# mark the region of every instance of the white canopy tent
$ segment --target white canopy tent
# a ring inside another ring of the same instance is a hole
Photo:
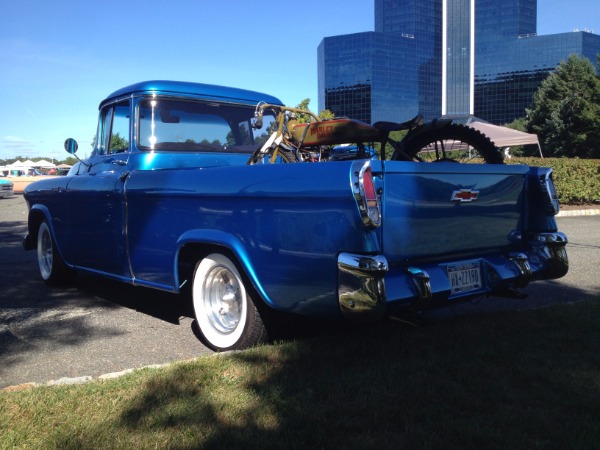
[[[54,168],[57,166],[53,163],[42,159],[39,161],[35,161],[27,160],[23,162],[18,160],[6,167],[18,169],[25,169],[34,167],[39,168]]]
[[[54,163],[46,161],[47,160],[41,160],[34,163],[35,168],[36,167],[45,168],[55,168],[56,166]]]
[[[494,125],[474,118],[470,118],[466,125],[479,131],[484,134],[494,142],[497,147],[502,148],[506,148],[525,145],[536,145],[540,153],[540,157],[543,157],[541,149],[537,135],[523,132],[505,127]]]

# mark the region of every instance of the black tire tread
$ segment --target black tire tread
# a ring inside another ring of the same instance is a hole
[[[461,141],[475,148],[488,164],[504,164],[504,159],[502,154],[491,139],[483,133],[466,125],[451,123],[441,129],[431,129],[420,134],[416,134],[414,138],[409,138],[404,145],[404,153],[412,158],[416,158],[420,150],[437,141],[444,140],[452,140]]]

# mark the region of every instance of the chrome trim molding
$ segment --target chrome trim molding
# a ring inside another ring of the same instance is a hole
[[[351,176],[351,183],[354,197],[356,201],[361,217],[362,222],[366,228],[371,229],[378,228],[381,224],[382,220],[381,213],[382,215],[381,195],[377,191],[375,175],[373,174],[370,162],[357,161],[352,165]],[[370,171],[375,192],[375,205],[369,205],[369,201],[366,194],[364,186],[364,179],[366,171]],[[373,211],[375,217],[369,213]]]
[[[517,287],[524,287],[528,284],[532,277],[532,270],[527,255],[523,254],[525,253],[514,252],[508,255],[508,260],[512,262],[516,266],[519,273],[518,279],[517,284],[516,282]]]
[[[364,321],[380,319],[385,314],[386,301],[385,284],[384,277],[389,269],[386,257],[379,255],[366,255],[346,253],[341,253],[338,257],[338,299],[342,315],[348,319]]]
[[[544,279],[552,279],[559,278],[565,275],[568,271],[569,266],[567,253],[565,248],[568,242],[567,236],[563,233],[559,232],[546,232],[542,233],[537,233],[530,236],[530,242],[538,258],[543,261],[546,266],[544,275]]]
[[[553,247],[564,247],[568,242],[568,238],[564,233],[560,232],[545,232],[543,233],[537,233],[533,235],[533,240],[537,242],[542,242],[547,245]]]
[[[407,272],[417,291],[419,301],[424,301],[428,300],[432,298],[432,291],[429,274],[425,271],[421,269],[413,267],[407,268]]]

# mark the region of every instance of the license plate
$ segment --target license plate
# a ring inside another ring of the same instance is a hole
[[[451,294],[457,294],[479,289],[482,287],[481,267],[479,261],[472,261],[468,262],[465,262],[447,265],[447,271],[451,284]]]

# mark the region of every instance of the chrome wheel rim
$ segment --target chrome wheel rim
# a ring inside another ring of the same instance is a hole
[[[51,275],[53,260],[53,253],[52,240],[49,232],[46,226],[40,230],[40,234],[38,238],[38,261],[41,275],[43,279],[48,279]]]
[[[224,334],[230,334],[236,330],[240,322],[242,314],[243,293],[239,282],[235,274],[222,265],[216,265],[208,272],[202,287],[202,296],[207,317],[210,324],[217,332]]]

